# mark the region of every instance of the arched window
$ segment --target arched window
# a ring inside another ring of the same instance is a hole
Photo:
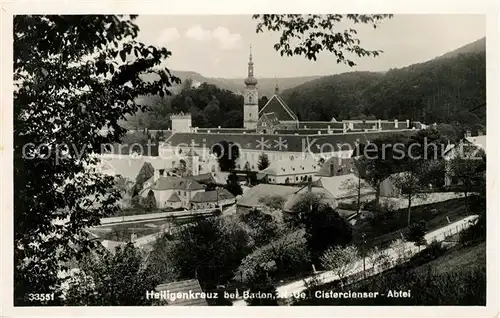
[[[250,94],[249,98],[249,102],[251,105],[252,101],[252,97]],[[251,114],[250,113],[250,115],[251,115]]]

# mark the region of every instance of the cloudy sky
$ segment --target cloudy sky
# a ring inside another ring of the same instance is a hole
[[[273,45],[279,39],[279,33],[268,32],[256,34],[256,22],[250,15],[204,16],[139,16],[137,23],[141,29],[139,37],[143,41],[166,47],[173,53],[166,63],[170,69],[197,72],[208,77],[223,77],[240,78],[245,76],[250,45],[251,45],[255,64],[255,73],[257,77],[287,77],[317,75],[326,75],[355,70],[381,71],[405,66],[415,63],[422,62],[476,40],[486,35],[485,17],[481,15],[396,15],[390,20],[385,21],[376,29],[366,26],[356,26],[362,47],[372,50],[384,50],[383,54],[376,58],[367,57],[356,60],[357,66],[353,68],[337,64],[332,54],[322,53],[316,62],[307,60],[303,57],[282,57],[274,50]],[[351,24],[342,24],[349,28]]]

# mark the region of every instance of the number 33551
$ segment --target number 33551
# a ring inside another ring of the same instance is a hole
[[[45,301],[54,300],[54,295],[53,293],[49,294],[44,294],[32,293],[28,295],[29,299],[29,301]]]

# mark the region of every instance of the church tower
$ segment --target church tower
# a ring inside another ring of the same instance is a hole
[[[258,99],[257,80],[254,76],[254,68],[252,59],[251,46],[250,51],[248,66],[248,76],[244,81],[245,85],[244,98],[244,128],[249,129],[256,129],[258,118]]]

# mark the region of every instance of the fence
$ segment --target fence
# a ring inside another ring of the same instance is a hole
[[[345,285],[355,283],[364,279],[365,278],[376,275],[396,266],[404,263],[417,253],[425,249],[414,245],[414,242],[403,242],[398,251],[392,250],[394,255],[390,255],[389,249],[385,250],[387,258],[379,264],[373,265],[371,261],[367,258],[365,258],[365,265],[363,268],[363,260],[357,262],[357,263],[350,275],[346,276],[343,280]],[[460,221],[455,224],[444,227],[445,230],[436,235],[426,235],[426,239],[429,243],[433,241],[443,241],[452,236],[459,233],[472,225],[478,216],[471,216]],[[333,281],[337,279],[330,279],[335,276],[326,275],[326,273],[322,273],[320,276],[324,282]]]

